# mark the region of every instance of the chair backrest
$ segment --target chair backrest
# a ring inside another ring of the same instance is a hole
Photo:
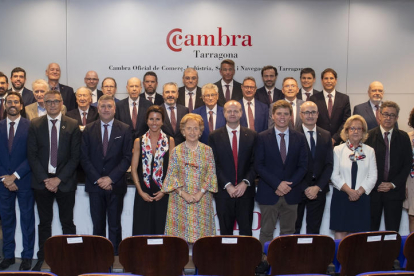
[[[340,276],[349,275],[355,275],[366,272],[375,271],[381,271],[392,270],[394,262],[398,256],[401,244],[401,237],[396,231],[378,231],[374,232],[368,232],[351,234],[347,236],[340,242],[338,251],[337,258],[341,265]]]
[[[168,236],[134,236],[124,239],[119,246],[119,260],[123,267],[125,272],[149,276],[156,275],[182,275],[184,267],[189,262],[189,251],[187,242],[183,238]]]
[[[194,243],[192,259],[197,269],[198,274],[207,275],[224,275],[228,276],[235,275],[241,276],[242,275],[254,275],[255,269],[260,262],[262,257],[262,247],[260,242],[256,238],[248,236],[213,236],[211,237],[204,237],[199,239]]]
[[[325,274],[329,265],[333,260],[335,249],[335,245],[334,241],[331,237],[323,235],[283,235],[272,240],[268,249],[267,260],[271,267],[271,271],[270,275],[293,274]]]
[[[1,270],[0,275],[9,275],[26,276],[57,276],[56,274],[48,272],[44,272],[28,271],[2,271]]]
[[[86,274],[81,274],[78,276],[109,276],[107,275],[112,276],[141,276],[139,275],[127,273],[88,273]]]
[[[44,247],[46,263],[50,266],[52,272],[60,276],[69,276],[92,272],[109,272],[114,260],[114,251],[112,243],[107,239],[101,236],[85,235],[57,235],[49,238],[45,243]]]
[[[414,232],[409,235],[408,236],[405,242],[404,249],[404,255],[406,259],[406,270],[411,271],[413,271],[414,269]]]
[[[385,271],[377,271],[375,272],[370,272],[358,274],[357,276],[392,276],[397,275],[410,276],[414,276],[414,272],[412,271],[389,271],[383,272]]]

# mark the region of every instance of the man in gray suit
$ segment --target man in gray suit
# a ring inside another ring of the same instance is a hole
[[[369,99],[367,102],[354,106],[353,116],[357,114],[362,116],[366,121],[368,126],[368,130],[372,129],[379,126],[380,114],[380,109],[382,101],[384,94],[384,88],[382,83],[378,81],[374,81],[369,85],[368,92]]]
[[[299,91],[299,88],[296,80],[292,77],[286,77],[283,81],[282,88],[282,92],[284,95],[284,100],[288,101],[292,106],[293,112],[291,117],[291,121],[289,123],[289,128],[298,129],[302,125],[302,121],[300,115],[300,107],[304,102],[303,100],[297,99],[297,95]],[[269,114],[269,128],[273,128],[275,124],[272,117],[272,110],[274,103],[270,105]]]

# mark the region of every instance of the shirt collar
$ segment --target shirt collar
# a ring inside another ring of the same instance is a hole
[[[252,104],[253,108],[255,103],[254,98],[250,101],[246,100],[243,96],[243,104],[246,105],[249,103],[247,102],[251,102],[251,106]]]
[[[384,133],[386,132],[382,126],[380,124],[380,129],[383,137],[384,137]],[[390,134],[392,137],[393,130],[394,128],[393,128],[387,132],[389,132],[389,136]]]
[[[11,121],[7,116],[7,126],[8,124],[9,126],[10,122],[15,122],[15,126],[18,125],[21,117],[19,114],[18,118],[17,118],[13,121]]]
[[[335,89],[330,93],[332,96],[332,98],[335,98],[336,90]],[[328,98],[328,94],[330,94],[324,90],[323,89],[324,97],[327,98]]]
[[[196,86],[192,91],[188,90],[185,86],[185,94],[187,94],[188,95],[191,91],[195,96],[197,88]]]
[[[89,108],[85,111],[84,111],[78,107],[79,112],[82,116],[83,112],[86,112],[88,114],[89,113],[89,109],[91,108],[87,107]]]
[[[316,132],[316,124],[313,129],[308,129],[303,123],[302,125],[304,133],[307,133],[309,131],[314,131],[315,134]]]
[[[226,123],[226,128],[229,134],[232,134],[232,131],[236,130],[238,134],[239,132],[240,134],[240,124],[235,128],[237,129],[234,129],[230,128]]]
[[[62,113],[60,112],[58,116],[55,118],[54,119],[47,114],[47,118],[50,122],[50,120],[55,120],[56,119],[60,122],[62,117]]]
[[[216,104],[213,109],[210,110],[212,111],[213,111],[214,114],[217,114],[217,104]],[[210,109],[206,106],[206,110],[207,114],[209,113]]]
[[[111,127],[112,127],[114,120],[113,118],[110,122],[106,123],[103,123],[105,122],[101,121],[101,127],[104,127],[104,125],[107,124]]]
[[[130,106],[133,106],[133,102],[134,102],[130,97],[128,97],[128,101]],[[139,95],[135,101],[136,105],[138,106],[139,104],[139,100],[140,98]]]
[[[222,78],[221,83],[222,87],[225,87],[225,85],[230,85],[228,86],[233,87],[233,79],[230,83],[226,83]]]

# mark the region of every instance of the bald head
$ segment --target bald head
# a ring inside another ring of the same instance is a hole
[[[128,80],[126,88],[128,93],[130,97],[135,102],[141,92],[141,90],[142,88],[140,79],[133,77]]]
[[[59,64],[55,63],[51,63],[48,66],[47,70],[46,68],[46,76],[47,76],[49,81],[59,81],[61,73],[61,72]]]
[[[317,119],[318,119],[318,108],[316,104],[314,102],[310,101],[306,101],[301,105],[300,110],[300,117],[302,120],[303,125],[307,128],[307,129],[312,130],[315,128]]]
[[[368,92],[369,97],[371,102],[375,105],[379,105],[382,101],[384,94],[384,88],[382,83],[378,81],[374,81],[369,85]]]
[[[99,80],[99,78],[97,72],[93,71],[88,71],[85,76],[84,81],[87,87],[92,91],[94,91],[97,87]]]
[[[240,103],[234,100],[229,100],[231,101],[226,102],[223,109],[224,115],[225,118],[228,126],[233,129],[237,128],[240,123],[240,119],[242,115],[242,107]]]

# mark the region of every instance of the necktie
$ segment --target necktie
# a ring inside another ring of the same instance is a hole
[[[136,102],[133,102],[132,120],[133,128],[135,131],[136,127],[137,115],[137,111]]]
[[[309,101],[310,99],[310,93],[309,92],[305,92],[307,99],[306,97],[306,101]]]
[[[208,121],[209,125],[209,130],[210,134],[214,129],[213,122],[213,111],[209,111],[209,116],[210,114],[209,119],[209,123]]]
[[[147,97],[149,98],[147,99],[153,103],[153,97],[149,96],[151,97]]]
[[[53,119],[55,120],[51,120],[52,124],[53,124],[51,132],[51,164],[55,169],[57,166],[57,150],[58,146],[57,141],[57,130],[56,125],[57,119]]]
[[[332,100],[332,96],[329,92],[328,96],[329,100],[328,101],[328,112],[329,118],[331,118],[332,112],[333,103]]]
[[[375,113],[376,120],[378,125],[380,125],[379,116],[379,105],[375,105],[376,110]]]
[[[85,112],[83,112],[82,123],[84,127],[86,124],[86,119],[87,113]]]
[[[193,101],[192,96],[193,92],[189,92],[188,95],[189,93],[189,98],[188,105],[189,113],[193,113],[192,112],[194,108],[193,107]]]
[[[233,133],[232,141],[232,148],[233,156],[235,167],[235,174],[236,172],[235,181],[235,185],[239,184],[238,183],[237,177],[238,159],[237,139],[237,134],[236,136],[237,131],[235,130],[231,132]]]
[[[385,183],[388,179],[389,169],[389,159],[390,155],[389,150],[389,140],[388,138],[389,132],[385,132],[384,134],[385,150],[385,156],[384,173],[384,181]]]
[[[313,137],[313,132],[315,131],[308,131],[308,132],[310,135],[310,146],[312,157],[313,158],[315,157],[316,147],[315,141]]]
[[[268,90],[268,95],[270,104],[273,102],[271,94],[273,92],[269,91]]]
[[[9,134],[8,145],[9,153],[11,153],[12,149],[13,142],[14,138],[14,126],[15,122],[10,122]]]
[[[280,146],[280,153],[283,163],[285,163],[286,157],[286,147],[285,140],[284,138],[285,134],[281,133],[278,135],[281,137]]]
[[[169,108],[171,111],[171,124],[174,132],[175,134],[176,129],[176,125],[177,123],[175,114],[174,107],[169,107]]]
[[[292,107],[292,112],[291,119],[292,127],[296,126],[295,125],[295,122],[293,109],[296,108],[294,106],[294,102],[290,101],[290,103]]]
[[[0,101],[0,120],[4,119],[3,118],[4,112],[4,99],[0,99],[1,103]]]
[[[255,130],[255,126],[253,113],[251,108],[251,104],[253,103],[249,102],[248,103],[248,113],[249,127],[251,130]]]
[[[230,94],[229,85],[225,85],[226,87],[226,92],[225,99],[226,97],[226,102],[230,100],[231,98],[230,99]]]
[[[107,130],[108,124],[104,124],[104,129],[105,127],[104,131],[103,144],[103,154],[105,157],[107,152],[108,146],[108,139],[109,141],[108,134],[108,128]]]

